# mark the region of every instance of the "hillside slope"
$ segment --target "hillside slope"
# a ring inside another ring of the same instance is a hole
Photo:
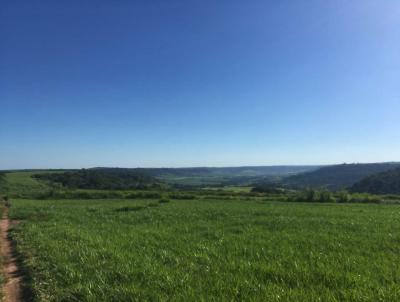
[[[43,173],[34,175],[34,178],[41,180],[60,184],[65,187],[75,189],[141,189],[150,187],[156,185],[157,181],[152,177],[140,170],[134,169],[125,169],[112,168],[108,169],[85,169],[74,171],[69,171],[61,173]]]
[[[160,176],[167,175],[184,177],[203,176],[214,176],[218,175],[222,176],[224,175],[237,177],[242,176],[286,176],[315,170],[322,166],[310,165],[291,165],[284,166],[252,166],[230,167],[199,167],[177,168],[119,168],[117,169],[134,170],[143,170],[146,174],[154,176]],[[91,170],[101,170],[114,169],[116,168],[99,167],[95,168]]]
[[[400,168],[399,168],[371,175],[354,184],[350,189],[350,191],[355,192],[363,193],[364,192],[374,194],[400,194]]]
[[[40,171],[32,172],[22,171],[20,172],[4,172],[0,173],[3,175],[2,180],[0,180],[0,193],[6,195],[13,198],[28,197],[42,193],[50,189],[47,183],[31,177],[35,174],[42,173],[50,173],[50,171]]]
[[[395,168],[400,167],[400,163],[373,163],[369,164],[346,164],[329,166],[323,167],[314,171],[304,173],[285,178],[283,182],[286,185],[294,187],[301,187],[320,188],[322,187],[331,190],[338,190],[348,188],[368,176],[378,173],[387,171]]]
[[[219,186],[226,185],[247,185],[254,182],[254,181],[268,178],[280,178],[318,169],[320,166],[295,166],[253,166],[231,167],[203,167],[181,168],[123,168],[127,170],[131,170],[142,171],[148,175],[152,176],[167,184],[175,186],[192,187],[215,185]],[[94,170],[107,170],[113,168],[94,168]]]

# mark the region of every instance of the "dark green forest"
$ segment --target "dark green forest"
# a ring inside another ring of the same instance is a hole
[[[350,191],[355,192],[364,192],[374,194],[400,194],[400,168],[399,168],[371,175],[356,183],[350,188]]]
[[[345,189],[351,187],[352,185],[368,176],[393,169],[393,168],[400,167],[400,163],[373,163],[371,164],[347,164],[328,166],[322,167],[314,171],[304,173],[288,177],[283,180],[283,184],[290,187],[301,188],[307,187],[312,188],[323,188],[334,191]]]
[[[128,169],[111,168],[107,169],[85,169],[74,171],[70,171],[62,173],[47,173],[37,174],[33,176],[34,178],[51,182],[52,183],[56,183],[68,188],[81,189],[144,189],[156,186],[157,182],[153,177],[145,173],[144,171],[135,169]]]
[[[4,172],[0,172],[0,189],[4,186],[5,182],[5,174]]]

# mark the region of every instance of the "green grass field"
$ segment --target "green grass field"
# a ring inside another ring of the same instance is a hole
[[[0,217],[3,218],[3,210],[4,210],[3,206],[3,202],[1,201],[0,202]],[[5,280],[3,273],[4,272],[0,273],[0,284],[2,284],[6,281]],[[1,253],[0,255],[0,263],[3,263],[4,259]],[[1,293],[0,291],[0,300],[2,299],[3,295],[2,291]],[[0,198],[1,199],[1,196]]]
[[[4,188],[1,190],[3,194],[7,194],[11,197],[24,197],[33,196],[41,193],[45,191],[50,189],[48,185],[44,182],[39,181],[36,179],[31,177],[32,175],[40,173],[47,173],[51,171],[38,171],[36,172],[14,172],[6,173],[5,182]]]
[[[91,200],[61,201],[13,200],[10,216],[21,221],[12,233],[31,279],[30,285],[38,301],[228,301],[236,300],[257,301],[400,301],[400,207],[396,205],[279,203],[273,202],[207,200],[175,201],[161,204],[154,200]]]

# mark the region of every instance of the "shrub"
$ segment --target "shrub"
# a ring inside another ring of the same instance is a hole
[[[392,195],[386,195],[385,194],[384,199],[388,200],[392,200],[396,201],[400,200],[400,195],[394,195],[390,194]]]
[[[107,192],[99,192],[93,191],[95,192],[87,191],[64,191],[50,190],[48,191],[40,194],[36,196],[36,199],[44,200],[47,199],[104,199],[121,198],[124,196],[119,192],[115,192],[111,191]]]
[[[352,201],[352,197],[351,194],[350,194],[346,191],[341,191],[337,193],[337,197],[336,200],[338,203],[348,203]]]
[[[301,202],[319,202],[323,203],[327,202],[350,203],[350,202],[355,203],[380,203],[384,200],[382,196],[373,195],[364,193],[356,194],[351,194],[346,191],[341,191],[337,193],[335,198],[331,192],[327,191],[321,191],[310,189],[309,189],[299,192],[291,196],[286,200],[290,201]]]
[[[170,194],[168,195],[170,199],[186,200],[191,199],[191,200],[196,198],[196,196],[195,195],[187,194]]]
[[[320,191],[319,194],[317,201],[318,202],[335,202],[335,200],[331,192],[327,191]]]
[[[327,191],[320,191],[311,189],[307,189],[305,190],[297,193],[293,196],[289,197],[289,201],[304,202],[334,202],[335,200],[333,197],[331,192]]]
[[[160,193],[154,192],[134,192],[126,195],[125,198],[130,199],[144,198],[151,199],[155,199],[160,198],[162,197]]]
[[[352,195],[352,202],[365,203],[380,203],[382,202],[382,198],[380,196],[372,195],[366,193],[364,194],[356,194]]]
[[[259,184],[252,188],[251,192],[256,193],[267,193],[274,194],[281,193],[285,190],[283,190],[276,185],[276,184],[267,183],[265,184]]]
[[[146,206],[140,205],[138,206],[127,206],[119,208],[114,211],[118,212],[123,212],[138,211],[146,209]]]

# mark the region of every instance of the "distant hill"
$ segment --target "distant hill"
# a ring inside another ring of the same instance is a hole
[[[309,171],[315,170],[321,166],[244,166],[242,167],[204,167],[182,168],[134,168],[132,169],[126,168],[126,170],[132,170],[141,171],[158,179],[170,185],[184,188],[191,187],[213,186],[236,185],[249,185],[254,182],[264,179],[274,179]],[[110,168],[92,168],[95,170],[111,169]]]
[[[179,168],[133,168],[130,170],[142,170],[148,174],[154,176],[170,175],[179,176],[194,176],[217,175],[228,175],[237,177],[240,176],[286,176],[314,170],[322,166],[310,165],[311,166],[304,165],[306,166],[254,166],[232,167],[201,167]],[[99,168],[92,168],[95,169],[113,169],[111,168],[106,168],[103,167]]]
[[[61,173],[42,173],[33,175],[34,178],[60,184],[65,187],[71,188],[88,189],[138,189],[147,188],[158,184],[155,178],[138,169],[128,169],[110,168],[108,169],[85,169],[74,171],[69,171]]]
[[[375,174],[369,176],[354,184],[349,190],[353,192],[377,194],[400,194],[400,168],[396,168],[388,171]]]
[[[40,192],[53,183],[58,183],[66,187],[88,189],[128,189],[153,186],[162,183],[178,188],[186,188],[210,186],[243,185],[250,185],[254,182],[264,179],[274,179],[296,174],[317,169],[320,166],[245,166],[241,167],[204,167],[182,168],[119,168],[99,167],[87,169],[50,169],[45,170],[38,169],[8,170],[0,171],[0,192],[14,196],[25,195],[30,192]]]
[[[11,171],[4,172],[0,172],[0,175],[4,176],[0,177],[0,194],[7,195],[8,197],[19,198],[31,197],[34,195],[38,195],[47,190],[50,189],[47,183],[39,181],[31,176],[35,174],[46,173],[51,173],[51,171],[44,170],[32,172],[26,172],[25,170],[21,172],[9,172]]]
[[[347,164],[328,166],[322,167],[314,171],[304,173],[288,177],[283,180],[284,184],[289,186],[296,187],[325,188],[331,190],[338,190],[348,188],[350,187],[364,178],[373,174],[387,171],[395,168],[400,167],[400,163],[373,163],[369,164]]]

